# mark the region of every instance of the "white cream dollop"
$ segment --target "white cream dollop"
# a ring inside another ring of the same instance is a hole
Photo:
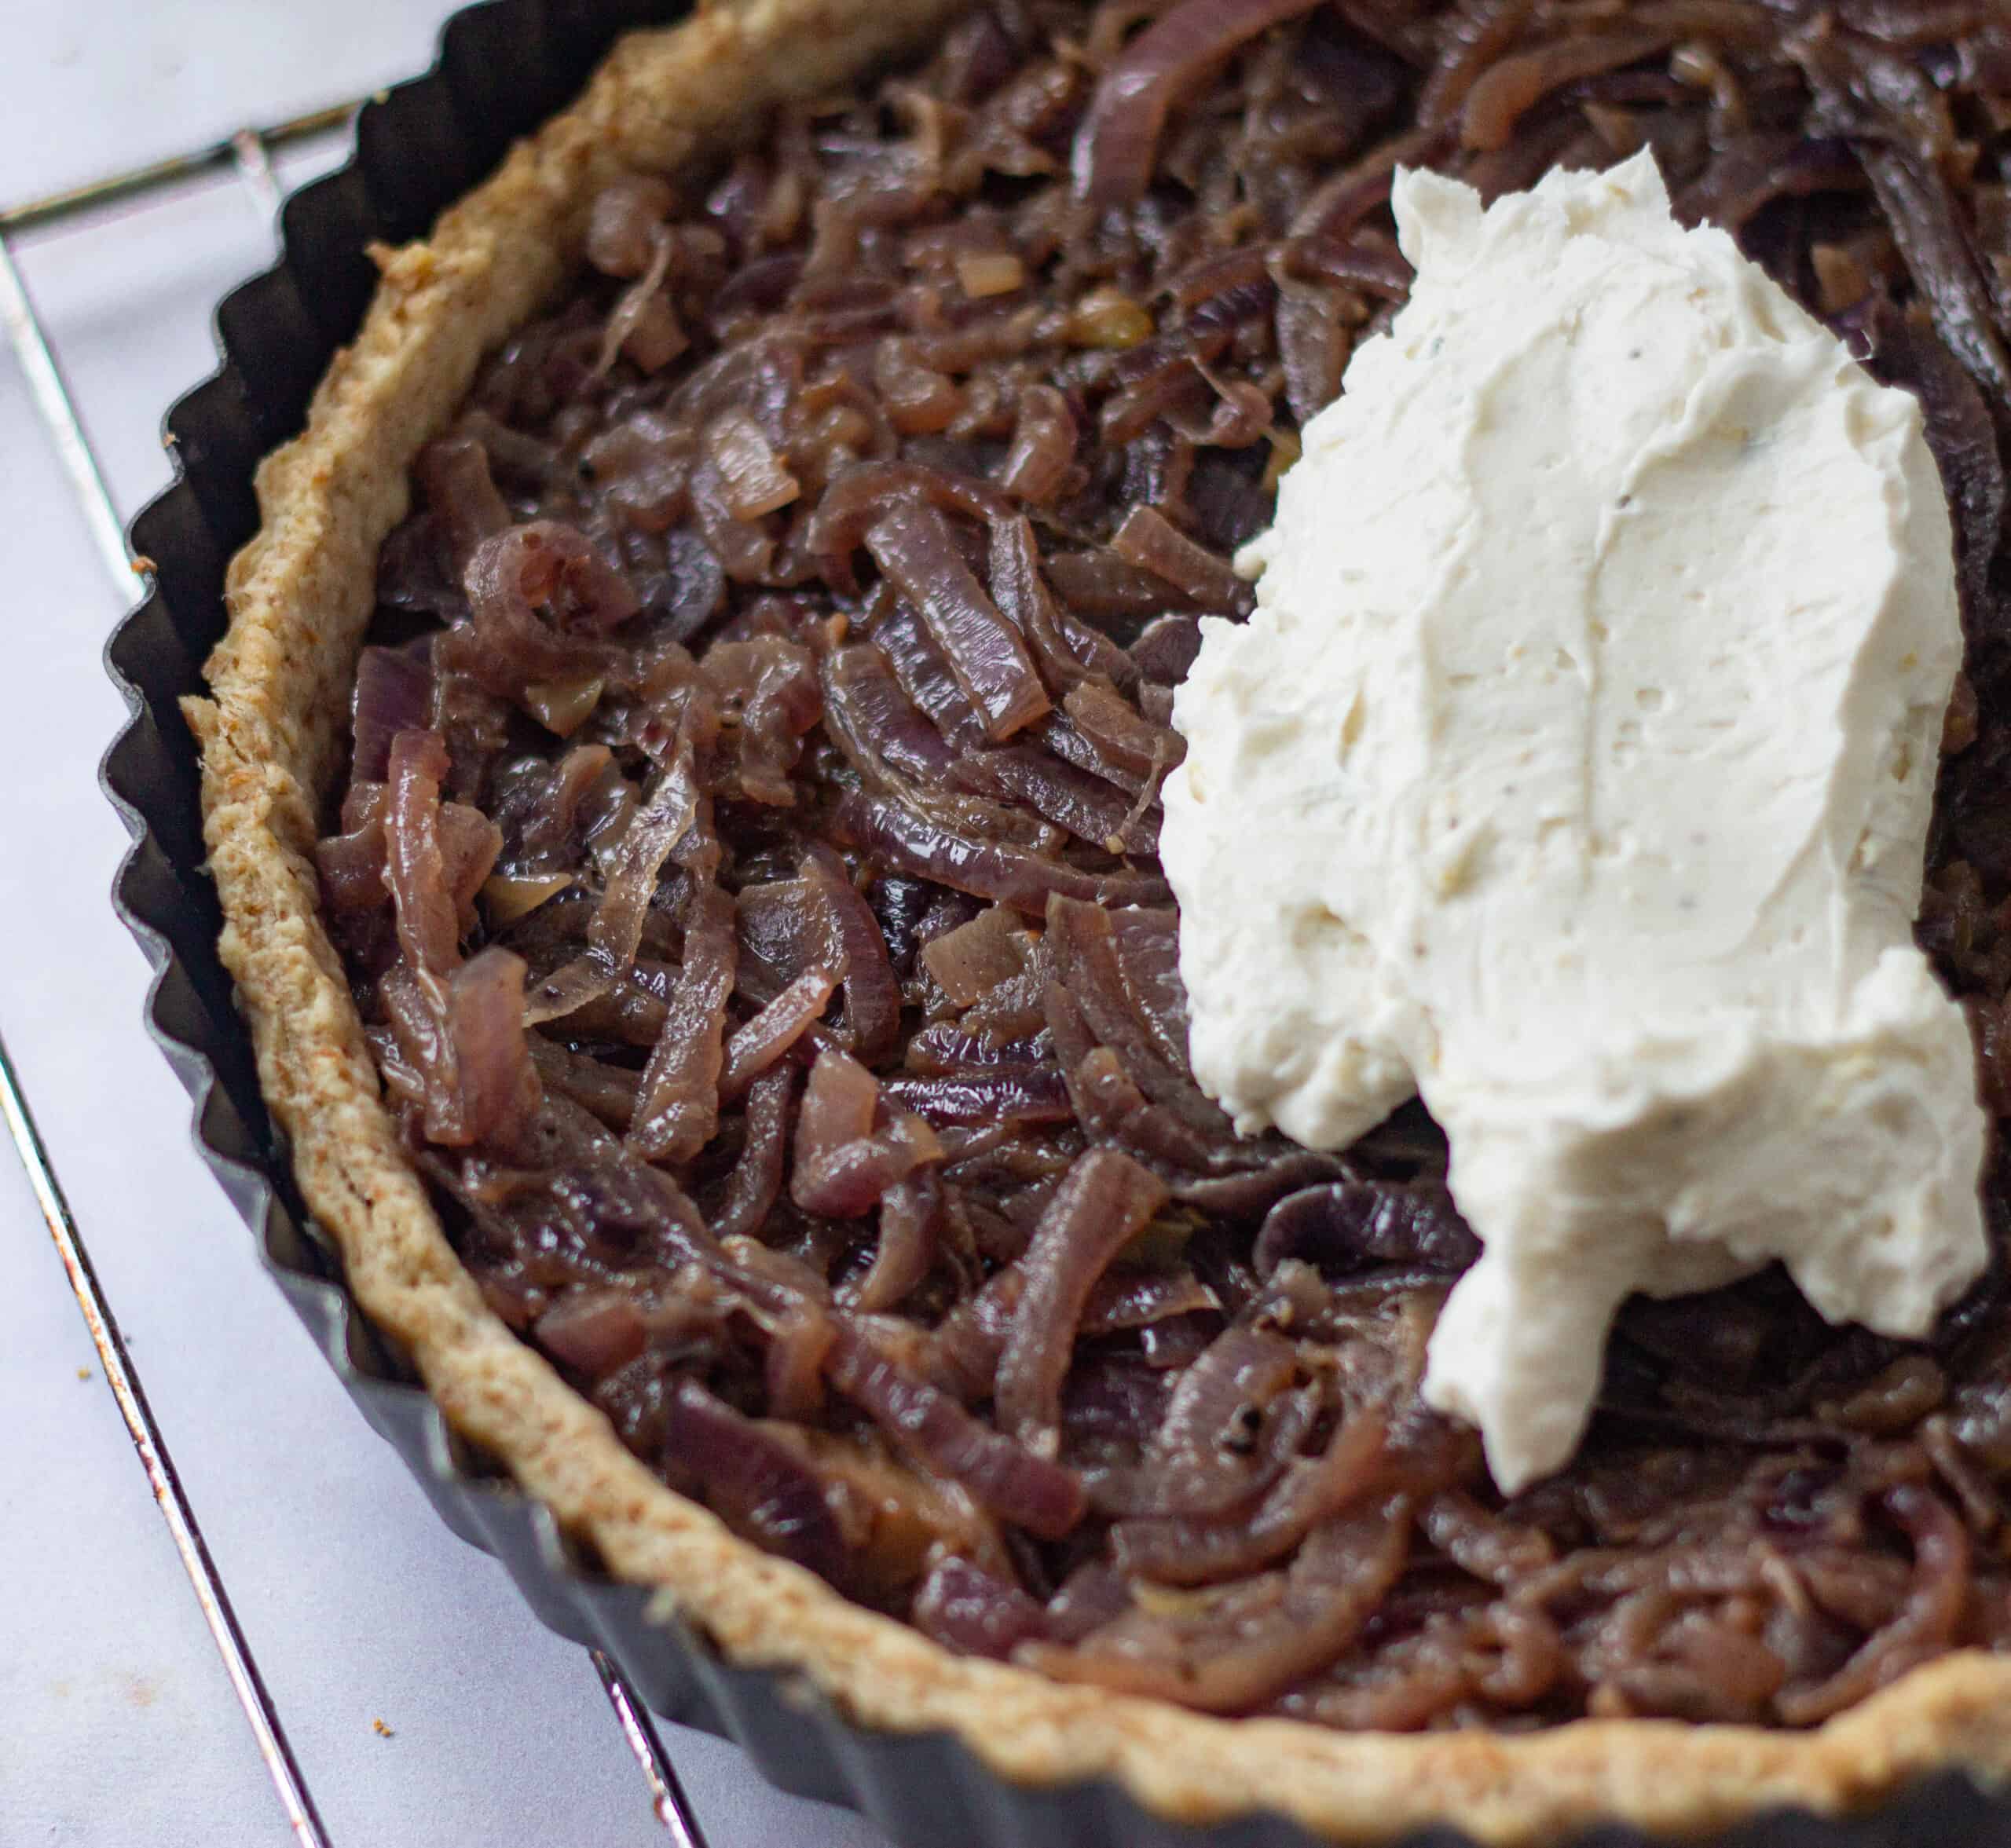
[[[1943,717],[1962,652],[1947,513],[1915,401],[1876,383],[1720,231],[1681,229],[1647,153],[1606,174],[1558,173],[1485,210],[1470,188],[1421,171],[1399,175],[1394,205],[1416,287],[1388,334],[1364,343],[1282,485],[1276,524],[1239,562],[1262,576],[1249,623],[1212,622],[1174,712],[1189,753],[1167,785],[1163,857],[1178,898],[1195,1073],[1247,1133],[1274,1124],[1305,1144],[1341,1148],[1416,1092],[1450,1136],[1453,1195],[1485,1248],[1449,1297],[1430,1345],[1425,1397],[1479,1425],[1496,1480],[1509,1491],[1567,1462],[1589,1415],[1610,1319],[1625,1295],[1712,1288],[1778,1257],[1826,1317],[1918,1335],[1985,1261],[1977,1185],[1985,1135],[1965,1021],[1912,942]]]

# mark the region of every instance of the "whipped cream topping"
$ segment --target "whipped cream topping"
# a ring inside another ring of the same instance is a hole
[[[1496,1480],[1510,1491],[1569,1460],[1596,1393],[1607,1327],[1626,1295],[1712,1288],[1778,1257],[1826,1317],[1917,1336],[1985,1261],[1977,1184],[1985,1138],[1965,1021],[1912,942],[1943,717],[1962,653],[1948,516],[1915,401],[1879,385],[1718,230],[1680,228],[1648,153],[1604,174],[1559,173],[1485,210],[1470,188],[1422,171],[1399,175],[1394,203],[1416,287],[1388,334],[1364,343],[1281,486],[1276,524],[1238,562],[1262,581],[1247,624],[1212,620],[1174,715],[1189,752],[1166,786],[1163,858],[1178,898],[1195,1074],[1248,1133],[1273,1125],[1310,1147],[1342,1148],[1416,1092],[1449,1134],[1452,1194],[1485,1249],[1449,1297],[1430,1346],[1425,1397],[1480,1426]]]

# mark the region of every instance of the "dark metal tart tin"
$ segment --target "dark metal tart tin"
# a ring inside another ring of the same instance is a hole
[[[449,20],[433,69],[364,107],[348,163],[286,200],[281,262],[225,296],[214,314],[220,369],[172,406],[164,422],[177,479],[132,522],[130,544],[154,569],[149,595],[112,633],[105,659],[131,715],[104,759],[101,781],[134,839],[116,880],[113,902],[156,972],[146,1008],[148,1028],[190,1093],[200,1152],[258,1239],[264,1261],[366,1419],[395,1447],[449,1528],[501,1561],[540,1619],[564,1637],[606,1649],[652,1707],[669,1718],[733,1739],[779,1788],[855,1807],[906,1848],[1315,1848],[1315,1838],[1280,1817],[1257,1815],[1203,1831],[1155,1817],[1108,1780],[1036,1790],[1006,1783],[948,1734],[898,1735],[855,1726],[787,1672],[734,1668],[683,1623],[647,1620],[646,1590],[611,1581],[493,1461],[452,1431],[394,1345],[373,1329],[345,1287],[331,1241],[307,1215],[258,1085],[251,1045],[217,951],[222,914],[203,865],[196,748],[177,706],[224,628],[224,569],[257,525],[251,476],[258,459],[300,430],[314,385],[359,325],[376,279],[365,245],[411,240],[495,165],[511,142],[569,99],[620,31],[689,12],[678,0],[485,0]],[[1918,1848],[1929,1843],[2011,1848],[2011,1807],[1987,1800],[1966,1778],[1952,1773],[1916,1785],[1877,1813],[1841,1821],[1777,1812],[1709,1839],[1722,1848]],[[1578,1838],[1581,1848],[1647,1848],[1638,1831],[1607,1826]],[[1412,1838],[1411,1848],[1463,1848],[1465,1837],[1438,1829]]]

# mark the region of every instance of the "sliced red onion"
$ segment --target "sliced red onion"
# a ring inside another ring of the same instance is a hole
[[[1173,612],[1148,624],[1128,650],[1138,672],[1147,681],[1164,686],[1177,686],[1185,680],[1198,654],[1202,639],[1198,622],[1193,616]]]
[[[1480,1247],[1441,1184],[1339,1181],[1291,1195],[1271,1209],[1252,1252],[1252,1262],[1259,1276],[1268,1278],[1286,1258],[1299,1258],[1339,1275],[1379,1264],[1395,1264],[1458,1274],[1478,1258]]]
[[[896,1117],[885,1132],[850,1140],[820,1155],[800,1155],[790,1183],[791,1198],[803,1210],[833,1218],[855,1218],[874,1209],[892,1190],[924,1163],[940,1158],[941,1146],[925,1123],[916,1116]]]
[[[1053,1455],[1058,1442],[1060,1387],[1068,1367],[1078,1325],[1091,1289],[1119,1253],[1167,1201],[1167,1188],[1156,1176],[1116,1151],[1095,1148],[1079,1159],[1042,1217],[1024,1262],[1027,1282],[998,1367],[995,1393],[996,1414],[1002,1426],[1042,1454]]]
[[[1175,1180],[1174,1197],[1183,1204],[1231,1222],[1261,1218],[1277,1201],[1304,1187],[1344,1176],[1348,1171],[1345,1163],[1332,1156],[1289,1147],[1242,1173]]]
[[[1083,1488],[1076,1473],[1035,1454],[974,1418],[948,1396],[885,1356],[844,1317],[828,1365],[830,1378],[839,1391],[867,1411],[895,1442],[929,1469],[958,1482],[993,1513],[1044,1538],[1059,1539],[1078,1524],[1084,1510]]]
[[[1253,1513],[1232,1519],[1139,1518],[1120,1521],[1112,1529],[1112,1542],[1119,1565],[1139,1576],[1176,1586],[1207,1585],[1248,1576],[1288,1553],[1317,1526],[1387,1482],[1387,1418],[1381,1409],[1370,1407],[1342,1418],[1320,1457],[1294,1458]]]
[[[693,1379],[678,1380],[668,1398],[665,1429],[665,1461],[679,1479],[696,1484],[719,1510],[777,1553],[833,1579],[842,1572],[848,1550],[820,1477],[808,1460],[777,1433],[733,1411]]]
[[[925,1279],[933,1265],[945,1209],[942,1186],[933,1169],[918,1168],[886,1189],[879,1202],[878,1242],[871,1265],[845,1298],[848,1306],[867,1313],[892,1311]]]
[[[438,979],[449,975],[460,962],[456,908],[448,882],[441,840],[440,788],[451,767],[445,742],[436,731],[412,730],[397,734],[388,752],[389,797],[385,818],[388,854],[386,880],[394,901],[398,937],[406,961],[413,968]]]
[[[985,719],[952,672],[949,662],[921,617],[910,605],[889,595],[877,599],[871,632],[873,643],[887,661],[907,698],[926,715],[955,753],[982,748],[990,741]]]
[[[439,437],[421,450],[414,466],[416,477],[445,545],[446,561],[456,576],[463,576],[479,546],[510,527],[512,516],[493,481],[488,455],[482,443],[470,434]]]
[[[1108,1623],[1071,1649],[1035,1642],[1022,1646],[1018,1659],[1055,1678],[1168,1700],[1207,1712],[1232,1714],[1253,1711],[1332,1663],[1354,1641],[1401,1572],[1408,1553],[1410,1513],[1408,1500],[1396,1496],[1378,1507],[1328,1524],[1309,1542],[1288,1572],[1240,1589],[1184,1619],[1138,1612]]]
[[[1164,581],[1126,562],[1106,547],[1050,552],[1041,561],[1046,579],[1062,605],[1079,615],[1115,621],[1144,622],[1163,612],[1168,598]]]
[[[587,1286],[572,1288],[540,1316],[531,1332],[538,1345],[561,1362],[593,1379],[612,1372],[640,1353],[648,1340],[648,1327],[634,1297],[621,1288]]]
[[[398,731],[426,728],[430,723],[433,679],[430,661],[430,638],[412,648],[365,647],[361,653],[351,704],[353,745],[350,775],[353,782],[380,782],[387,779],[390,743]]]
[[[793,879],[744,885],[736,899],[741,953],[736,970],[739,991],[757,1002],[766,1003],[801,975],[829,964],[824,918],[803,880]]]
[[[1902,385],[1921,400],[1929,439],[1954,514],[1965,611],[1971,633],[1980,633],[1984,621],[1990,565],[1999,546],[2007,500],[2006,473],[1990,411],[1977,386],[1940,340],[1888,304],[1870,322],[1874,368],[1885,381]]]
[[[826,581],[842,595],[856,595],[860,589],[853,568],[854,555],[866,542],[866,535],[895,505],[929,506],[984,521],[1013,513],[1013,503],[989,483],[955,473],[907,461],[867,461],[853,464],[833,479],[818,505],[808,536],[809,548]]]
[[[734,1101],[742,1096],[756,1077],[786,1055],[819,1019],[838,984],[837,977],[826,969],[812,969],[803,974],[734,1034],[727,1046],[718,1086],[722,1101]]]
[[[1147,719],[1106,683],[1089,679],[1071,688],[1064,704],[1068,720],[1105,757],[1134,777],[1145,780],[1147,788],[1183,759],[1185,742],[1177,732]]]
[[[668,182],[655,176],[625,175],[607,182],[595,192],[589,213],[585,243],[587,260],[603,274],[621,278],[637,277],[650,266],[665,220],[676,208],[676,196]]]
[[[1246,245],[1221,254],[1204,258],[1185,270],[1170,287],[1173,298],[1182,313],[1184,325],[1192,331],[1211,331],[1261,320],[1270,312],[1277,288],[1269,273],[1266,252],[1260,247]]]
[[[1278,1334],[1240,1323],[1224,1331],[1180,1376],[1141,1466],[1124,1478],[1099,1484],[1096,1499],[1107,1511],[1130,1514],[1219,1518],[1246,1506],[1277,1480],[1310,1424],[1312,1401],[1291,1394],[1299,1370],[1296,1345]],[[1280,1418],[1279,1411],[1295,1405],[1303,1408],[1304,1416]]]
[[[834,739],[852,765],[877,787],[892,789],[911,783],[921,787],[947,775],[956,755],[939,730],[910,704],[879,648],[866,644],[841,648],[826,658],[820,668],[827,723]]]
[[[717,1127],[727,1006],[733,986],[738,950],[733,900],[709,884],[697,893],[686,933],[683,962],[659,1041],[646,1067],[628,1143],[650,1161],[678,1163],[689,1161],[709,1142]]]
[[[829,946],[828,956],[842,979],[847,1027],[856,1055],[868,1063],[877,1063],[893,1051],[899,1034],[902,1000],[878,922],[837,856],[820,843],[806,853],[800,874],[808,895],[822,909]]]
[[[1286,401],[1302,425],[1339,396],[1345,366],[1352,349],[1353,335],[1341,317],[1341,296],[1335,289],[1295,284],[1282,290],[1276,314],[1276,335],[1284,375]]]
[[[731,792],[774,807],[791,807],[797,798],[789,776],[800,755],[803,739],[815,726],[822,710],[815,664],[809,651],[772,635],[762,635],[746,641],[719,641],[706,650],[697,668],[730,719],[734,765]]]
[[[957,767],[954,777],[962,786],[1001,801],[1018,801],[1090,845],[1111,854],[1150,856],[1158,851],[1157,816],[1137,814],[1138,806],[1110,784],[1079,768],[1034,749],[1010,748],[967,755]]]
[[[2000,405],[2011,395],[2011,357],[2006,346],[2011,324],[2011,302],[2000,312],[1962,229],[1958,210],[1939,167],[1901,145],[1859,144],[1858,151],[1917,286],[1930,306],[1936,331],[1981,387]]]
[[[1072,146],[1071,167],[1075,197],[1098,211],[1137,201],[1149,183],[1168,112],[1240,46],[1271,27],[1312,10],[1316,0],[1182,0],[1138,35],[1104,75]]]
[[[791,1198],[802,1209],[831,1217],[852,1218],[871,1210],[889,1190],[924,1163],[938,1159],[942,1151],[932,1132],[918,1117],[896,1116],[882,1129],[875,1129],[881,1116],[879,1082],[849,1055],[833,1049],[822,1052],[813,1066],[797,1127],[797,1159],[790,1184]]]
[[[1398,167],[1429,167],[1438,164],[1457,143],[1454,126],[1449,123],[1419,126],[1384,142],[1317,188],[1294,217],[1290,229],[1294,236],[1321,234],[1342,238],[1388,202],[1395,170]]]
[[[1063,1067],[1073,1111],[1094,1137],[1118,1144],[1144,1161],[1177,1176],[1212,1173],[1233,1165],[1236,1151],[1185,1120],[1172,1109],[1149,1100],[1114,1048],[1095,1045]],[[1049,1018],[1059,1045],[1064,1037],[1067,996],[1058,986],[1049,992]]]
[[[1126,353],[1116,374],[1117,389],[1107,398],[1099,412],[1098,430],[1106,446],[1128,445],[1146,436],[1162,419],[1170,422],[1207,401],[1209,391],[1205,369],[1229,350],[1232,330],[1218,326],[1213,328],[1179,328],[1157,336]]]
[[[905,1078],[890,1080],[885,1089],[891,1103],[918,1114],[937,1128],[1064,1122],[1073,1114],[1066,1089],[1059,1074],[1050,1066],[1021,1065],[969,1075]]]
[[[1064,713],[1052,714],[1035,729],[1034,735],[1042,746],[1060,762],[1089,773],[1133,797],[1134,807],[1142,807],[1156,791],[1156,778],[1154,771],[1133,770],[1091,739]]]
[[[440,807],[440,833],[442,858],[449,895],[455,905],[458,931],[463,936],[472,935],[477,926],[476,898],[486,884],[504,843],[498,826],[478,809],[461,803],[445,802]]]
[[[606,674],[619,662],[619,652],[598,635],[634,615],[639,606],[626,580],[606,564],[578,532],[553,521],[507,528],[482,541],[469,559],[465,580],[474,622],[471,633],[455,630],[435,646],[438,651],[452,642],[452,664],[497,695],[519,698],[526,686],[578,675]],[[548,607],[554,619],[549,624],[537,614],[540,607]]]
[[[756,520],[789,504],[800,495],[800,483],[781,463],[761,426],[743,410],[729,410],[710,423],[705,433],[706,449],[719,473],[721,496],[733,518],[743,521]]]
[[[1099,1458],[1112,1452],[1138,1453],[1163,1418],[1170,1381],[1167,1374],[1152,1366],[1143,1353],[1094,1351],[1078,1356],[1064,1381],[1060,1397],[1062,1443],[1074,1454]],[[1101,1509],[1101,1487],[1112,1471],[1108,1464],[1094,1463],[1084,1469],[1084,1480],[1093,1506]]]
[[[1112,537],[1112,549],[1128,562],[1163,578],[1196,606],[1216,611],[1240,613],[1247,609],[1252,597],[1249,585],[1236,576],[1227,561],[1180,532],[1155,508],[1141,505],[1132,509]]]
[[[1616,31],[1568,36],[1533,49],[1507,57],[1490,66],[1469,88],[1460,116],[1460,140],[1468,149],[1489,151],[1507,148],[1522,115],[1544,97],[1568,83],[1624,67],[1666,49],[1681,33],[1669,36],[1648,32]]]
[[[607,320],[595,373],[605,375],[644,326],[653,305],[658,305],[660,312],[669,311],[661,294],[676,244],[666,227],[659,223],[649,227],[644,236],[650,254],[647,262],[621,296]],[[619,254],[625,261],[631,253],[625,248]],[[600,200],[596,199],[595,212],[602,211]],[[589,250],[593,241],[590,226]]]
[[[494,805],[500,813],[510,809],[517,840],[511,856],[511,874],[529,879],[570,876],[581,847],[614,823],[614,811],[632,798],[606,745],[574,746],[555,766],[540,766],[510,793],[523,793],[526,813],[518,811],[508,795],[500,795]]]
[[[606,994],[636,960],[650,903],[665,863],[696,823],[700,801],[688,745],[675,754],[621,836],[610,861],[600,902],[587,930],[588,952],[537,983],[529,997],[526,1019],[530,1025],[568,1015]]]
[[[954,1004],[961,1008],[971,1005],[1000,983],[1022,974],[1027,963],[1022,948],[1025,934],[1024,922],[1008,908],[994,906],[973,920],[929,941],[919,951],[920,961]]]
[[[813,1159],[826,1157],[845,1144],[870,1135],[879,1109],[880,1082],[856,1059],[842,1051],[828,1050],[820,1054],[811,1070],[798,1122],[799,1154]]]
[[[1050,688],[1061,693],[1083,678],[1100,675],[1122,689],[1131,686],[1136,672],[1126,653],[1101,631],[1071,616],[1057,604],[1042,576],[1041,561],[1031,524],[1023,515],[993,522],[989,565],[992,594],[1002,613],[1029,642]]]
[[[897,335],[883,338],[875,347],[873,370],[874,382],[896,430],[904,436],[935,434],[949,427],[964,408],[963,393],[948,376],[919,360],[911,345]]]
[[[1161,1271],[1119,1267],[1105,1274],[1092,1291],[1084,1312],[1081,1328],[1086,1335],[1139,1329],[1159,1321],[1189,1316],[1221,1313],[1222,1303],[1215,1291],[1188,1270]]]
[[[1157,1050],[1175,1070],[1187,1072],[1189,1001],[1179,969],[1178,915],[1174,910],[1135,907],[1111,913],[1109,941],[1123,990],[1134,1014],[1145,1024]]]
[[[401,962],[385,974],[377,990],[404,1064],[419,1078],[423,1134],[441,1147],[466,1148],[479,1144],[499,1156],[515,1153],[539,1111],[542,1088],[522,1029],[522,961],[507,951],[493,946],[444,979]]]
[[[1419,124],[1434,126],[1456,121],[1469,91],[1482,74],[1514,46],[1527,24],[1535,0],[1470,0],[1445,18],[1439,59],[1419,93],[1416,113]]]
[[[1046,1608],[1049,1631],[1057,1641],[1075,1642],[1120,1616],[1132,1605],[1130,1587],[1107,1561],[1097,1560],[1079,1567],[1070,1574]]]
[[[1941,1653],[1954,1643],[1969,1590],[1971,1546],[1965,1528],[1943,1499],[1929,1488],[1910,1483],[1888,1490],[1883,1499],[1887,1514],[1905,1531],[1914,1547],[1914,1582],[1899,1616],[1866,1641],[1837,1673],[1811,1688],[1782,1692],[1775,1703],[1779,1718],[1789,1725],[1813,1725],[1857,1703],[1922,1661]]]
[[[1285,258],[1295,274],[1340,285],[1393,302],[1407,300],[1414,278],[1414,271],[1399,251],[1325,236],[1312,236],[1292,240],[1286,247]]]
[[[1036,506],[1049,506],[1060,497],[1075,470],[1078,430],[1067,398],[1053,386],[1034,382],[1021,390],[1017,406],[1013,441],[999,474],[1000,485],[1016,500]]]
[[[1000,1041],[965,1030],[962,1025],[940,1021],[921,1028],[909,1040],[903,1059],[910,1071],[931,1076],[965,1077],[1005,1067],[1028,1067],[1041,1062],[1047,1049],[1038,1038]]]
[[[524,961],[509,951],[492,945],[454,972],[447,989],[445,1026],[452,1045],[460,1102],[459,1127],[467,1141],[506,1154],[517,1149],[542,1102],[542,1086],[529,1054],[523,1023]]]
[[[689,482],[693,509],[705,544],[731,582],[752,586],[774,580],[779,540],[767,523],[740,518],[729,498],[727,484],[716,463],[708,456],[695,465]]]
[[[912,1621],[936,1641],[960,1653],[1004,1660],[1020,1643],[1048,1635],[1046,1615],[1042,1606],[1019,1587],[986,1572],[954,1554],[936,1563],[916,1596],[910,1613]]]
[[[314,857],[322,903],[335,915],[370,911],[385,903],[390,895],[386,882],[386,846],[381,802],[377,813],[357,829],[322,838],[315,845]]]
[[[888,866],[976,896],[1004,902],[1036,917],[1044,913],[1049,895],[1056,893],[1108,904],[1163,902],[1167,894],[1163,882],[1154,876],[1136,873],[1088,873],[1018,851],[973,842],[905,813],[886,803],[848,792],[839,800],[833,824],[843,838]]]
[[[775,1418],[806,1425],[822,1419],[828,1401],[822,1374],[834,1333],[830,1318],[819,1309],[793,1319],[771,1318],[764,1330],[769,1335],[769,1347],[762,1363],[768,1411]]]
[[[1183,1043],[1163,1046],[1135,1005],[1126,978],[1112,909],[1057,897],[1049,903],[1047,940],[1056,956],[1068,995],[1100,1044],[1119,1056],[1124,1073],[1153,1103],[1167,1107],[1200,1136],[1233,1158],[1251,1152],[1238,1149],[1228,1115],[1200,1092],[1187,1067]]]
[[[527,1035],[530,1057],[545,1088],[590,1111],[599,1121],[617,1132],[625,1131],[632,1120],[639,1084],[639,1074],[561,1045],[537,1033]]]
[[[1556,1562],[1556,1547],[1551,1537],[1538,1528],[1520,1525],[1487,1510],[1463,1490],[1447,1489],[1434,1496],[1420,1511],[1419,1526],[1432,1545],[1475,1578],[1507,1588]]]
[[[756,1234],[781,1197],[783,1184],[793,1099],[797,1073],[791,1064],[771,1068],[751,1082],[744,1113],[745,1140],[711,1229],[719,1239]]]
[[[1018,637],[966,565],[941,514],[931,506],[910,503],[894,507],[866,532],[866,543],[885,576],[919,613],[968,699],[983,716],[988,737],[1002,741],[1047,712],[1049,702]]]
[[[1005,1264],[971,1295],[951,1308],[932,1336],[926,1370],[932,1381],[970,1403],[990,1398],[998,1363],[1024,1283],[1024,1275],[1016,1261]]]

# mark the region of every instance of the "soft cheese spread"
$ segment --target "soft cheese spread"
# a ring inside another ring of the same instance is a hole
[[[1719,230],[1680,228],[1650,155],[1603,174],[1559,173],[1486,209],[1465,185],[1423,172],[1400,176],[1394,207],[1416,287],[1388,334],[1364,342],[1281,486],[1276,523],[1241,561],[1262,579],[1249,623],[1213,622],[1174,711],[1189,754],[1167,783],[1163,857],[1178,898],[1195,1074],[1247,1132],[1274,1125],[1309,1146],[1342,1148],[1416,1092],[1449,1134],[1453,1195],[1485,1248],[1449,1298],[1430,1345],[1426,1398],[1480,1426],[1496,1480],[1510,1491],[1569,1459],[1596,1395],[1606,1328],[1625,1296],[1710,1288],[1778,1257],[1826,1317],[1917,1335],[1984,1263],[1977,1184],[1985,1137],[1965,1021],[1911,941],[1943,713],[1962,651],[1947,512],[1914,399],[1876,383]]]

